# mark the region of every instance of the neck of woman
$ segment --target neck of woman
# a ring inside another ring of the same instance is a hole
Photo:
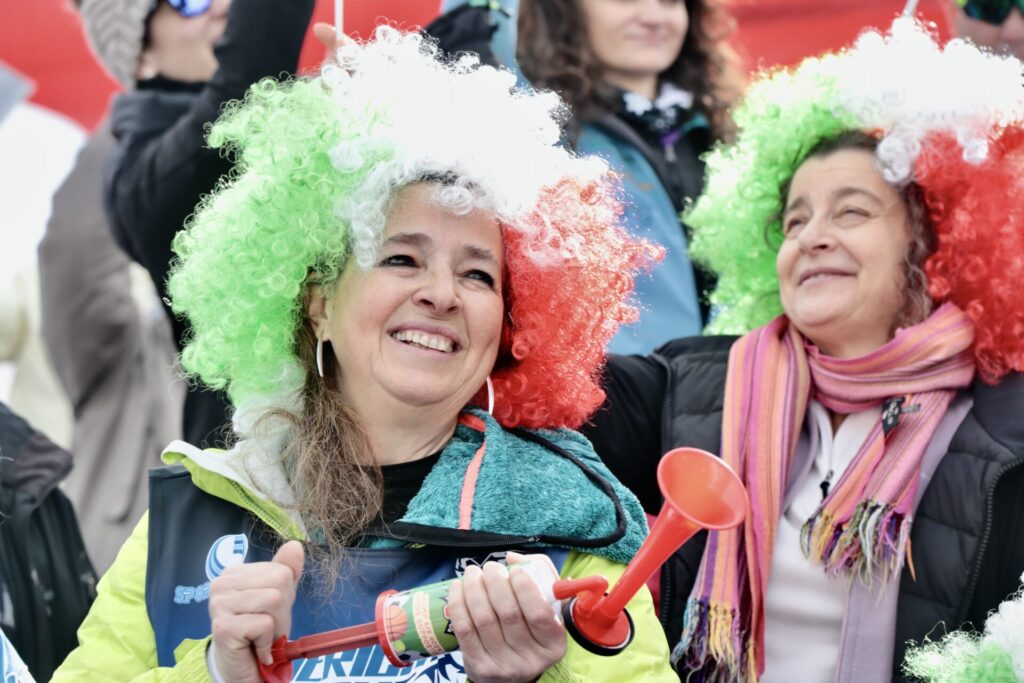
[[[428,414],[422,410],[414,409],[410,410],[389,411],[371,416],[360,415],[360,419],[376,462],[380,465],[389,465],[415,461],[429,456],[443,449],[453,436],[457,423],[457,416],[453,417],[449,414],[446,418]]]
[[[613,72],[605,73],[605,80],[612,85],[621,89],[641,95],[651,101],[656,99],[658,92],[658,76],[656,75]]]

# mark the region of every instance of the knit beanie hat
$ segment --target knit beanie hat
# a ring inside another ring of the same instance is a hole
[[[146,20],[154,4],[153,0],[82,0],[80,13],[88,41],[94,53],[108,72],[126,89],[134,89],[136,82],[136,74],[142,51],[146,27]]]

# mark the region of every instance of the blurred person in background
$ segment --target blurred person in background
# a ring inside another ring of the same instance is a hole
[[[619,353],[646,352],[681,334],[699,334],[709,314],[706,296],[713,283],[709,274],[689,262],[687,229],[679,217],[680,211],[703,190],[704,166],[699,157],[729,132],[728,106],[739,91],[727,39],[731,24],[718,0],[520,0],[517,57],[524,74],[537,87],[554,89],[570,103],[574,118],[569,125],[569,136],[579,151],[603,156],[624,176],[626,219],[636,234],[653,239],[667,248],[666,260],[649,277],[638,280],[637,295],[645,309],[637,326],[624,328],[609,349]]]
[[[96,596],[97,579],[84,545],[71,503],[59,487],[73,465],[73,457],[0,401],[0,520],[0,625],[16,654],[0,646],[0,678],[4,683],[21,682],[16,665],[18,654],[37,681],[48,681],[58,666],[77,643],[76,632]]]
[[[210,193],[232,162],[204,143],[205,127],[215,119],[224,103],[241,98],[246,88],[261,78],[295,72],[303,39],[313,10],[312,0],[82,0],[81,12],[92,46],[103,63],[129,90],[113,100],[110,125],[117,144],[104,174],[104,200],[111,229],[118,244],[148,271],[162,299],[166,294],[166,279],[172,257],[171,242],[203,194]],[[227,427],[227,403],[221,394],[191,385],[184,401],[183,435],[191,443],[202,444],[218,438]],[[171,317],[173,335],[179,349],[189,333],[185,322]]]
[[[76,463],[64,486],[73,503],[96,570],[102,575],[147,507],[147,469],[160,465],[159,455],[167,442],[180,437],[185,382],[175,380],[175,348],[169,324],[147,270],[132,262],[113,240],[102,206],[102,173],[104,162],[116,145],[105,118],[79,155],[71,171],[53,197],[51,216],[38,253],[42,300],[42,323],[45,346],[75,412],[71,448]],[[110,26],[85,25],[87,35],[95,41]],[[125,78],[120,84],[130,92],[135,79]],[[111,63],[111,74],[123,76],[127,73]]]
[[[35,257],[36,246],[44,231],[51,193],[62,180],[83,140],[82,131],[71,122],[42,107],[24,101],[31,91],[31,83],[16,72],[0,64],[0,164],[0,177],[11,181],[0,183],[0,201],[6,208],[3,221],[3,247],[0,251],[0,397],[28,421],[63,447],[70,447],[72,427],[72,410],[48,357],[41,336],[40,277]]]
[[[948,12],[950,28],[954,34],[970,40],[978,46],[988,48],[996,52],[1011,55],[1024,60],[1024,4],[1019,0],[947,0],[945,4]]]

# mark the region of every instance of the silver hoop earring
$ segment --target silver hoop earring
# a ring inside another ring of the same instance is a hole
[[[320,378],[324,378],[323,361],[323,340],[319,338],[317,340],[315,352],[317,372]]]
[[[488,375],[486,379],[486,383],[488,396],[488,404],[487,411],[489,415],[493,416],[493,412],[495,399],[493,384],[490,376]]]

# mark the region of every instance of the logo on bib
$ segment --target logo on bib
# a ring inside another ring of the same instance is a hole
[[[209,580],[198,586],[175,586],[174,603],[185,605],[195,602],[203,602],[209,598],[209,589],[211,581],[222,574],[228,567],[243,563],[247,555],[249,547],[249,542],[246,534],[230,534],[218,538],[212,545],[207,555],[205,566],[205,571]]]
[[[233,534],[223,536],[216,540],[211,547],[206,559],[206,575],[211,581],[222,574],[227,567],[243,563],[248,552],[249,542],[245,534]]]

